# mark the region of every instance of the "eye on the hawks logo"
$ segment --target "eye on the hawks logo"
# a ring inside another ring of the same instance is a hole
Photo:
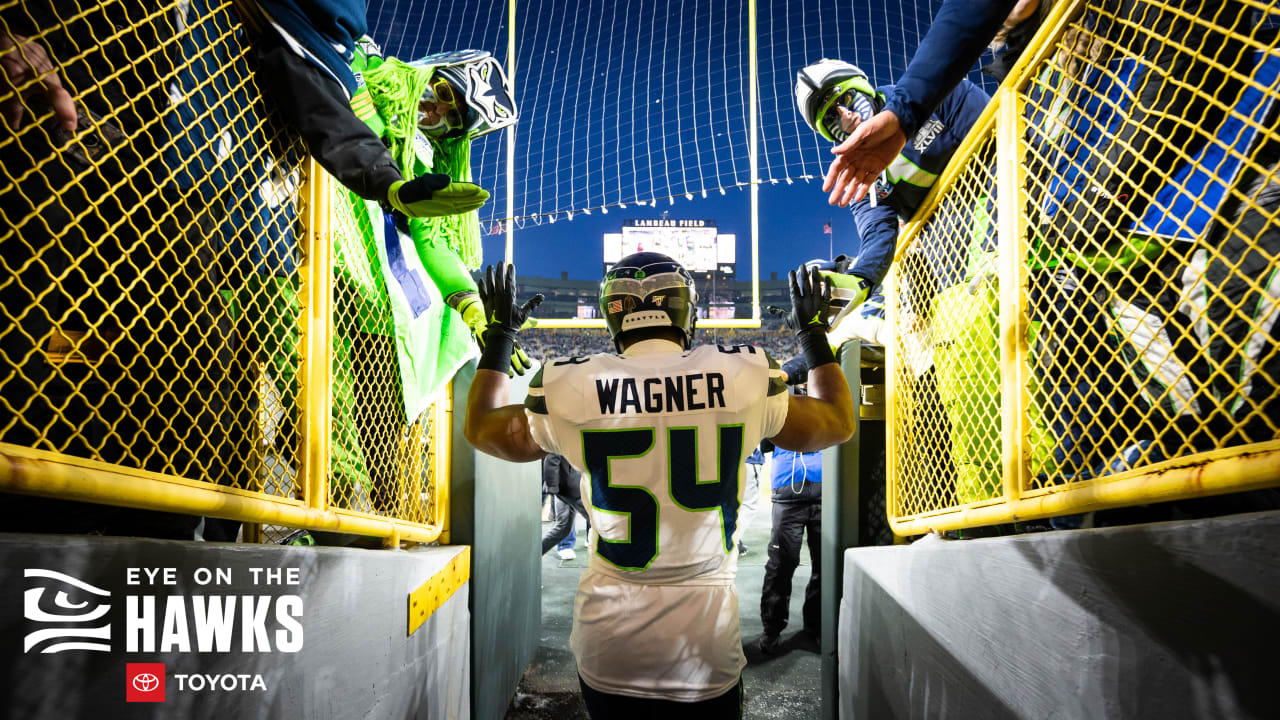
[[[161,663],[126,663],[126,702],[165,702],[165,665]]]
[[[24,654],[39,648],[39,653],[56,653],[67,650],[110,651],[111,626],[105,617],[111,606],[104,601],[110,598],[110,592],[63,573],[47,569],[29,568],[24,573],[30,587],[24,591],[24,618],[32,623],[41,626],[27,634],[24,639]]]

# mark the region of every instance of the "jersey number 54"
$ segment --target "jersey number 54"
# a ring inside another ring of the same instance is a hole
[[[646,569],[658,555],[659,502],[648,486],[617,484],[612,474],[611,460],[642,457],[654,449],[655,428],[625,429],[584,431],[582,435],[585,464],[590,475],[592,506],[601,512],[629,515],[629,538],[614,540],[598,537],[597,553],[620,569],[636,571]],[[739,502],[738,478],[743,458],[744,425],[717,425],[716,459],[717,477],[704,480],[699,477],[697,427],[667,428],[667,485],[671,500],[686,511],[718,511],[725,553],[732,549]]]

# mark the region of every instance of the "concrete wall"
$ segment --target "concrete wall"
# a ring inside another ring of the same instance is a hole
[[[437,547],[406,551],[264,546],[76,536],[0,536],[0,718],[42,719],[163,718],[238,720],[293,718],[347,720],[469,718],[468,585],[463,585],[411,636],[408,632],[409,595],[446,565],[463,548]],[[127,702],[129,663],[163,663],[164,702]],[[197,626],[214,597],[222,604],[236,602],[227,647],[200,647]],[[49,637],[23,650],[36,631],[65,628],[107,627],[105,636],[86,639],[110,650],[70,649],[49,653],[61,640]],[[141,632],[128,632],[129,595],[139,609],[155,602],[151,623],[155,646],[147,651]],[[231,690],[219,679],[210,690],[208,680],[178,679],[178,675],[246,676]],[[54,570],[108,594],[100,595],[56,578],[31,575],[32,570]],[[105,605],[101,618],[82,621],[52,621],[39,615],[91,615]],[[267,609],[254,620],[241,614],[246,598]],[[171,605],[183,611],[168,617],[165,608]],[[172,585],[166,582],[165,568],[171,568]],[[282,614],[293,619],[296,627],[280,619]],[[130,635],[138,645],[129,651]],[[157,571],[152,582],[145,570]],[[302,644],[290,653],[290,642]]]
[[[540,501],[541,463],[512,464],[477,452],[467,444],[462,432],[467,393],[475,371],[473,365],[461,369],[454,379],[451,514],[451,543],[472,545],[472,714],[478,720],[501,719],[535,650],[541,628]],[[511,402],[523,402],[532,372],[512,383]]]
[[[911,546],[849,549],[845,555],[844,593],[840,613],[840,717],[850,719],[1110,718],[1280,718],[1280,542],[1280,512],[1200,520],[962,541],[927,538]]]

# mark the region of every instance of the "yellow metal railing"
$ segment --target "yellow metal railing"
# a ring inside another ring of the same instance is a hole
[[[1273,3],[1093,2],[1058,2],[1035,40],[997,92],[900,241],[887,304],[896,339],[889,351],[889,515],[895,533],[909,535],[1280,485],[1280,173],[1280,51],[1276,42],[1280,17]]]
[[[353,303],[334,266],[334,242],[354,232],[328,177],[308,162],[298,140],[277,124],[251,78],[246,31],[227,1],[59,3],[0,1],[0,47],[5,83],[0,83],[0,348],[0,491],[261,523],[268,541],[295,527],[385,537],[389,543],[436,540],[446,527],[449,413],[447,394],[416,418],[403,417],[389,310]]]

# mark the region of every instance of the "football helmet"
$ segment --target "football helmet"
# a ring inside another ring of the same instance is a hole
[[[512,93],[512,89],[501,64],[485,50],[459,50],[428,55],[408,64],[415,67],[433,67],[436,74],[423,92],[419,106],[448,106],[449,111],[430,121],[419,116],[419,127],[426,134],[436,137],[452,138],[467,135],[473,138],[515,124],[519,117]]]
[[[798,110],[808,126],[829,141],[839,143],[846,139],[848,134],[844,129],[839,108],[844,107],[859,116],[864,123],[883,107],[883,99],[872,85],[867,75],[858,67],[840,60],[823,59],[807,66],[798,72],[795,88],[795,98]]]
[[[671,327],[682,332],[684,349],[691,348],[697,315],[696,308],[697,297],[693,277],[681,264],[668,256],[653,252],[638,252],[622,258],[605,275],[601,285],[599,306],[617,349],[621,351],[621,339],[626,333],[644,328]]]

